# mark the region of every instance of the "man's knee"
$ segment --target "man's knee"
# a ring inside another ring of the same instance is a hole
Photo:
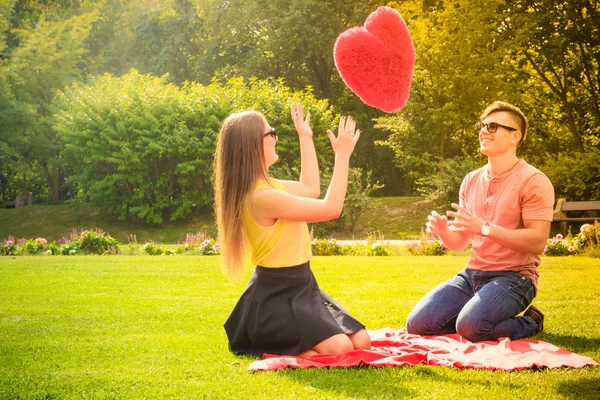
[[[408,316],[407,320],[406,327],[408,333],[411,334],[421,335],[421,333],[423,326],[423,321],[420,319],[418,314],[414,314],[412,313]]]
[[[424,336],[428,336],[437,335],[441,329],[441,325],[436,323],[422,314],[410,314],[407,320],[406,328],[408,333],[418,335]]]
[[[471,342],[479,342],[489,340],[490,336],[493,331],[494,326],[488,321],[482,318],[474,318],[470,316],[461,316],[457,320],[456,327],[457,333],[465,339]]]

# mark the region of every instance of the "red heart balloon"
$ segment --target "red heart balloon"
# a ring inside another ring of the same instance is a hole
[[[336,41],[334,48],[334,56],[336,67],[347,86],[367,104],[380,109],[385,112],[393,112],[403,108],[408,99],[416,55],[415,50],[407,26],[398,12],[390,7],[378,7],[367,19],[363,27],[351,28],[340,35]]]

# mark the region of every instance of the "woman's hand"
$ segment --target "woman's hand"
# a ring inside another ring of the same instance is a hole
[[[327,134],[331,143],[333,149],[336,155],[345,155],[349,156],[351,155],[360,136],[360,130],[355,130],[356,121],[354,121],[351,116],[347,118],[342,116],[340,119],[337,139],[331,130],[328,130]]]
[[[296,104],[292,103],[290,107],[291,115],[296,130],[300,138],[306,137],[312,139],[313,135],[312,130],[310,126],[310,113],[307,113],[306,118],[304,118],[304,108],[302,104],[298,103]]]

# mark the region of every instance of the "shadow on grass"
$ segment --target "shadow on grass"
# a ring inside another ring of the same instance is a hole
[[[600,347],[600,338],[590,338],[568,335],[558,335],[556,334],[543,332],[536,337],[543,341],[548,342],[557,346],[579,354],[579,353],[590,352],[597,352]],[[600,362],[600,360],[596,360],[594,361]]]
[[[423,382],[426,387],[438,387],[444,384],[465,386],[477,390],[485,390],[490,388],[490,376],[469,378],[463,375],[458,377],[447,376],[454,370],[443,367],[425,366],[420,365],[415,367],[382,368],[368,367],[364,368],[332,369],[285,370],[277,373],[303,385],[340,396],[363,399],[382,398],[408,398],[423,397],[424,393]],[[506,390],[518,390],[523,386],[510,382],[503,382],[498,384]],[[419,382],[421,387],[415,387],[415,382]]]
[[[597,400],[600,396],[600,378],[586,378],[573,381],[561,382],[557,384],[557,393],[558,393],[570,399],[585,400]]]

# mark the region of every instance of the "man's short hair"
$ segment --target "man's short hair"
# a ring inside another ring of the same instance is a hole
[[[507,112],[515,116],[519,123],[519,129],[522,133],[519,143],[519,147],[527,135],[528,125],[528,121],[522,111],[517,107],[505,102],[500,101],[496,101],[487,107],[482,114],[480,118],[483,120],[493,113],[498,112]]]

